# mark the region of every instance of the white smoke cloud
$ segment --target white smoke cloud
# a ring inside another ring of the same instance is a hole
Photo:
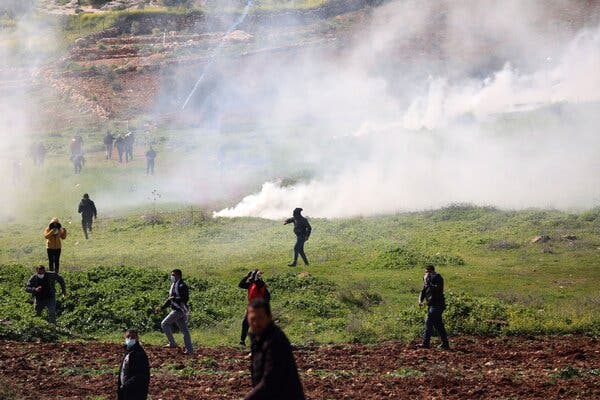
[[[252,216],[275,219],[287,216],[294,207],[302,206],[310,216],[337,217],[378,214],[440,207],[456,201],[510,208],[535,207],[584,208],[596,205],[600,197],[600,183],[594,173],[600,166],[600,138],[597,133],[600,107],[600,26],[569,34],[561,30],[548,32],[536,31],[527,24],[530,19],[543,17],[542,8],[528,7],[521,15],[517,12],[523,3],[509,2],[514,12],[511,18],[478,8],[468,19],[461,7],[448,10],[450,23],[441,47],[447,46],[446,55],[467,48],[492,47],[489,54],[471,54],[476,64],[492,54],[506,55],[497,69],[480,78],[457,72],[462,66],[425,78],[423,89],[410,90],[402,96],[389,96],[387,85],[370,85],[378,80],[360,72],[378,63],[367,57],[366,44],[357,46],[350,72],[344,71],[332,78],[345,80],[330,92],[327,83],[322,86],[327,96],[335,94],[325,102],[317,102],[323,114],[333,112],[337,119],[344,112],[355,128],[347,134],[361,139],[351,150],[367,154],[356,162],[338,169],[335,162],[319,171],[315,179],[291,186],[272,181],[265,183],[259,192],[247,196],[237,205],[214,213],[219,217]],[[430,7],[416,8],[413,2],[393,3],[395,13],[385,13],[383,19],[389,26],[373,28],[370,38],[373,44],[372,53],[383,57],[393,44],[410,39],[428,29],[425,20],[437,9],[433,2],[424,2]],[[409,26],[391,23],[401,16],[401,20],[415,22]],[[465,60],[457,60],[443,60],[446,65],[458,65]],[[488,42],[489,36],[496,37],[500,50]],[[285,103],[276,114],[286,115]],[[428,59],[425,64],[437,66],[435,60]],[[332,151],[316,150],[325,157]],[[460,20],[468,25],[457,30]],[[368,105],[356,107],[365,98]],[[456,42],[463,35],[467,43]]]

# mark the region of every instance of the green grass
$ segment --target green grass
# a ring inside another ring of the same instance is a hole
[[[13,326],[0,325],[0,335],[29,340],[41,337],[50,340],[72,337],[122,341],[122,330],[133,323],[144,331],[144,342],[163,343],[165,337],[156,326],[161,317],[150,310],[165,297],[169,286],[167,272],[178,267],[193,284],[204,283],[193,290],[192,339],[199,345],[237,344],[246,293],[236,287],[240,277],[253,268],[261,268],[273,294],[273,307],[277,319],[295,343],[362,342],[415,338],[421,331],[425,311],[416,305],[421,283],[423,263],[434,262],[445,278],[449,306],[445,314],[449,330],[454,334],[483,334],[488,335],[574,333],[597,335],[600,331],[598,279],[600,260],[600,208],[575,213],[552,210],[501,211],[490,207],[455,205],[438,210],[364,218],[310,219],[315,232],[305,247],[312,266],[293,270],[285,265],[291,260],[294,238],[291,229],[280,222],[253,218],[211,219],[211,211],[163,200],[151,201],[150,190],[166,175],[177,158],[190,156],[185,152],[169,157],[167,149],[199,148],[189,132],[160,130],[150,135],[138,134],[138,144],[155,143],[159,155],[155,179],[144,176],[144,159],[138,157],[127,166],[104,160],[100,151],[87,151],[88,162],[81,175],[73,175],[65,146],[75,129],[47,133],[43,140],[50,152],[45,168],[35,171],[21,186],[6,192],[9,201],[0,212],[0,265],[4,271],[17,271],[11,284],[7,277],[0,279],[1,294],[10,299],[0,315],[23,315]],[[42,230],[53,216],[58,216],[69,231],[61,256],[62,268],[75,297],[68,297],[56,330],[34,317],[23,287],[35,264],[47,262]],[[251,154],[256,147],[246,130],[226,127],[225,134],[202,133],[202,150],[212,154],[221,146],[234,144]],[[100,218],[95,222],[92,240],[84,240],[76,208],[83,192],[89,192],[98,205]],[[99,147],[103,131],[82,131],[87,150]],[[132,291],[124,292],[120,284],[138,274],[146,277]],[[88,325],[77,325],[81,315],[95,315],[96,307],[109,316],[93,318]],[[553,239],[545,244],[531,244],[532,237],[543,234]],[[108,305],[104,311],[93,302],[104,296]],[[89,276],[105,270],[105,279],[95,280]],[[577,241],[560,239],[565,234],[576,235]],[[261,182],[249,182],[247,191],[257,187]]]
[[[62,264],[69,283],[76,291],[83,272],[97,266],[111,271],[120,266],[167,271],[180,267],[191,281],[198,278],[208,286],[198,286],[192,320],[194,340],[199,344],[235,344],[244,307],[244,292],[236,287],[238,279],[251,268],[261,268],[272,290],[275,315],[295,342],[374,341],[418,336],[424,314],[416,305],[422,271],[419,264],[406,265],[402,256],[397,267],[389,266],[389,257],[399,245],[415,254],[431,256],[450,255],[464,261],[438,266],[445,279],[449,304],[446,319],[451,332],[496,335],[500,334],[599,333],[600,321],[595,311],[599,302],[597,273],[600,243],[598,210],[578,214],[535,210],[512,212],[470,207],[452,207],[437,211],[376,217],[332,220],[313,219],[314,234],[306,246],[313,265],[297,270],[310,272],[308,277],[298,277],[285,266],[290,257],[293,238],[290,230],[279,222],[248,218],[230,219],[212,219],[197,211],[193,217],[188,210],[163,212],[160,225],[153,225],[137,215],[100,220],[96,225],[93,240],[84,241],[76,223],[64,244]],[[18,264],[32,266],[46,260],[40,226],[9,224],[0,229],[0,264]],[[131,294],[135,299],[115,300],[112,310],[123,313],[135,308],[138,300],[147,303],[159,302],[168,289],[167,274],[160,279],[152,279]],[[88,333],[109,340],[120,340],[122,324]],[[489,240],[509,240],[522,246],[505,250],[491,250],[487,244]],[[137,323],[147,331],[145,341],[159,343],[164,340],[157,328]],[[119,278],[106,271],[106,288],[95,287],[99,294],[113,290]],[[531,244],[530,239],[541,232],[554,238],[546,245]],[[559,239],[563,233],[575,234],[579,239],[573,242]],[[75,314],[62,320],[63,325],[79,319]],[[543,246],[552,246],[553,253],[542,252]]]

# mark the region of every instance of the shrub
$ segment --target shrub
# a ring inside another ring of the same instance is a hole
[[[465,265],[465,261],[460,257],[451,255],[447,255],[438,253],[431,255],[416,251],[407,247],[401,246],[394,249],[389,250],[379,255],[374,262],[373,267],[378,267],[388,269],[400,269],[411,268],[428,264],[433,264],[437,266],[452,265],[456,265],[460,266]]]

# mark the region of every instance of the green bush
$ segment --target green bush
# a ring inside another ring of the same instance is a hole
[[[432,255],[423,253],[404,246],[400,246],[382,253],[376,258],[371,266],[376,268],[395,269],[404,269],[418,267],[422,267],[427,264],[433,264],[437,266],[453,265],[460,266],[465,265],[465,261],[460,256],[449,255],[438,253]]]

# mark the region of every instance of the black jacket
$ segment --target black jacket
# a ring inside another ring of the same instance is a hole
[[[282,330],[272,323],[259,338],[251,334],[252,344],[251,369],[253,390],[245,396],[245,400],[301,400],[305,398],[290,343]]]
[[[424,285],[421,292],[420,297],[420,302],[426,301],[429,306],[440,306],[445,307],[444,284],[443,277],[439,274],[434,272],[427,277],[427,274],[424,278]]]
[[[111,134],[109,133],[105,135],[103,141],[105,145],[112,145],[114,141],[114,136]]]
[[[118,400],[146,400],[148,395],[148,391],[150,376],[150,368],[148,358],[144,350],[137,341],[136,344],[130,348],[126,348],[124,356],[121,362],[119,370],[117,391],[118,395]],[[120,378],[123,374],[123,379]]]
[[[90,199],[83,198],[80,202],[78,208],[78,213],[81,213],[83,219],[90,219],[93,217],[97,217],[97,211],[94,202]]]
[[[63,277],[56,273],[52,272],[46,271],[43,279],[41,279],[35,274],[30,277],[27,283],[26,287],[26,291],[33,294],[36,299],[50,299],[55,298],[55,285],[57,281],[60,284],[63,295],[66,291],[66,286]],[[43,286],[41,292],[38,292],[34,289],[39,286]]]
[[[161,307],[164,308],[171,306],[172,310],[181,310],[181,308],[188,309],[187,304],[189,300],[189,289],[186,283],[181,279],[176,282],[177,288],[180,295],[172,300],[167,299]]]
[[[312,228],[307,219],[301,215],[297,216],[293,217],[286,220],[286,224],[289,223],[294,223],[294,232],[296,236],[301,237],[307,240],[311,234]]]

